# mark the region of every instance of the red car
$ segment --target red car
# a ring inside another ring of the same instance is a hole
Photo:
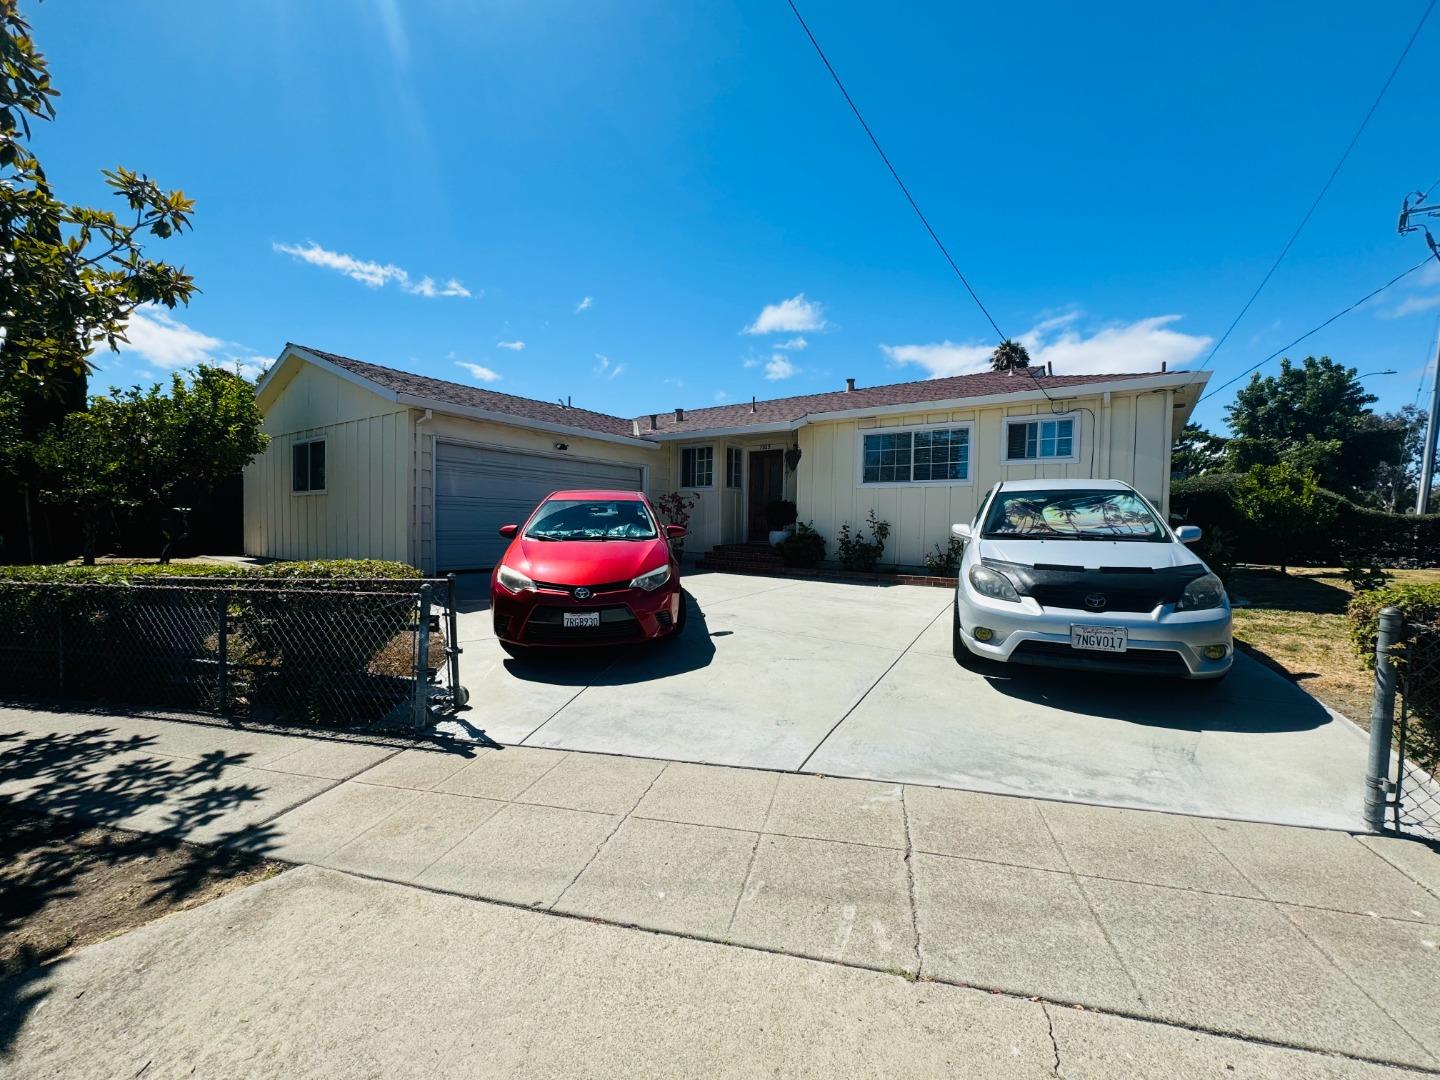
[[[680,585],[680,564],[670,542],[686,535],[683,526],[662,526],[646,496],[636,491],[574,490],[553,492],[537,508],[523,527],[505,524],[499,533],[512,541],[492,573],[492,609],[496,634],[505,650],[516,656],[527,646],[565,646],[635,642],[678,636],[686,622],[686,607]]]

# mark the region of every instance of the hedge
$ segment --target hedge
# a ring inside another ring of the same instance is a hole
[[[1358,594],[1350,603],[1347,614],[1352,638],[1367,667],[1374,667],[1379,611],[1392,606],[1401,610],[1406,628],[1402,645],[1396,653],[1407,705],[1415,723],[1407,749],[1408,757],[1433,769],[1440,761],[1440,583],[1391,584]]]
[[[418,570],[405,563],[380,560],[349,560],[339,559],[278,562],[259,565],[174,563],[74,565],[16,565],[0,566],[0,581],[76,584],[116,584],[141,579],[166,578],[242,578],[259,580],[312,579],[357,580],[417,579],[422,576]]]
[[[1338,565],[1354,560],[1392,565],[1440,565],[1440,514],[1418,515],[1392,513],[1359,506],[1336,493],[1322,489],[1321,495],[1334,509],[1333,525],[1321,536],[1289,538],[1285,550],[1288,561],[1316,565]],[[1220,529],[1234,536],[1235,558],[1247,562],[1275,562],[1280,554],[1275,537],[1259,532],[1237,509],[1233,498],[1241,473],[1211,473],[1172,481],[1170,504],[1173,517],[1208,530]]]

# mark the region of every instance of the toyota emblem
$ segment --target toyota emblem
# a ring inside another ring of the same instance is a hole
[[[592,593],[590,589],[586,587],[579,587],[574,590],[573,594],[576,599],[582,601],[587,600],[591,597]]]
[[[1106,608],[1108,601],[1106,596],[1102,593],[1098,592],[1094,592],[1085,597],[1084,602],[1087,609],[1094,611],[1101,611]]]

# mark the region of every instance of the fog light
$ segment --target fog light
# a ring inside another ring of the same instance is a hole
[[[994,637],[994,631],[988,627],[979,626],[972,629],[972,636],[979,642],[988,642]]]
[[[1203,647],[1202,652],[1206,659],[1212,661],[1218,661],[1224,659],[1228,652],[1227,646],[1223,644],[1214,644]]]

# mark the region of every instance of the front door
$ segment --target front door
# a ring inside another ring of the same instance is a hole
[[[765,511],[768,503],[784,498],[784,473],[783,450],[751,451],[748,455],[748,491],[747,495],[748,521],[747,540],[763,542],[767,540],[769,531]]]

